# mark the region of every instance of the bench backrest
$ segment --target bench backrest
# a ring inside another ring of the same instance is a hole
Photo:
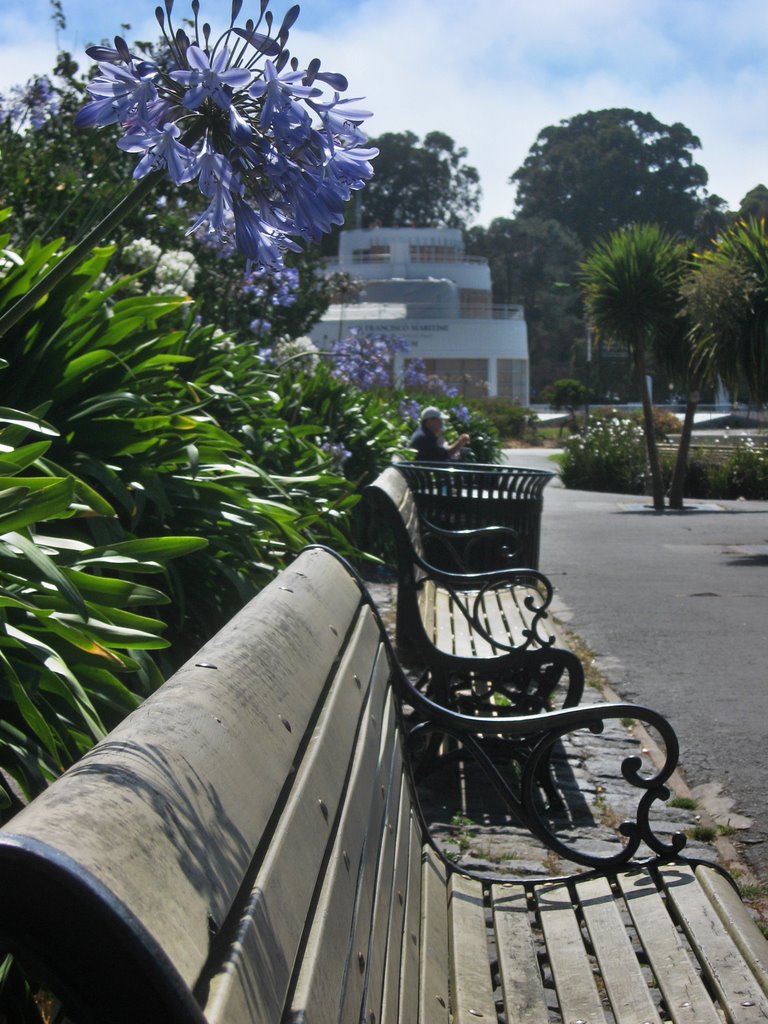
[[[407,911],[418,921],[418,836],[402,767],[388,657],[379,622],[348,569],[330,551],[309,548],[137,711],[0,831],[0,943],[75,1007],[81,1021],[249,1024],[287,1019],[332,1019],[379,1019],[387,981],[390,1010],[400,1001],[401,951],[412,971],[419,955],[388,938]]]
[[[393,466],[386,468],[364,491],[365,500],[391,531],[396,546],[399,577],[399,584],[412,585],[420,574],[414,561],[414,553],[421,559],[425,556],[421,519],[414,495],[404,475]]]

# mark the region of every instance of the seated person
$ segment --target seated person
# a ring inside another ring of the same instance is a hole
[[[469,434],[463,433],[452,444],[447,445],[443,437],[443,423],[442,414],[438,408],[429,406],[422,411],[420,426],[413,434],[408,445],[416,450],[416,461],[427,461],[431,462],[446,461],[459,458],[462,449],[470,441]]]

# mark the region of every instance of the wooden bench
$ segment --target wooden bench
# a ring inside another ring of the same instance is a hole
[[[556,706],[573,707],[581,700],[584,683],[583,667],[574,653],[554,646],[554,638],[543,629],[554,590],[547,577],[534,569],[511,567],[481,572],[469,571],[463,554],[471,558],[474,544],[483,545],[485,558],[496,545],[496,565],[504,566],[505,551],[515,544],[515,532],[504,527],[451,531],[438,528],[422,517],[406,477],[395,467],[388,467],[363,493],[376,521],[392,538],[397,568],[396,636],[399,656],[404,662],[424,666],[427,689],[440,700],[466,711],[487,712],[501,699],[526,714]],[[430,539],[452,557],[452,571],[429,562],[424,549]]]
[[[360,582],[338,558],[323,549],[309,549],[138,710],[0,831],[0,943],[63,1000],[67,1020],[83,1024],[252,1024],[286,1022],[487,1022],[517,1024],[552,1021],[679,1022],[763,1022],[768,1014],[766,947],[728,880],[713,868],[686,863],[653,836],[648,816],[677,760],[676,736],[662,718],[634,705],[600,705],[490,723],[439,708],[408,684],[392,655],[384,630]],[[541,741],[508,795],[532,829],[560,849],[533,797],[536,763],[563,733],[630,717],[656,727],[667,743],[666,761],[649,777],[640,779],[635,762],[622,764],[621,773],[640,788],[637,821],[624,827],[605,866],[572,878],[532,881],[477,877],[458,869],[430,842],[409,770],[409,750],[420,729],[444,729],[462,737],[470,753],[478,730],[539,731]],[[629,863],[643,839],[671,862]],[[400,702],[412,708],[407,725]]]

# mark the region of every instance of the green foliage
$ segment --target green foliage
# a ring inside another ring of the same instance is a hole
[[[753,401],[760,402],[768,398],[768,239],[764,220],[738,221],[716,240],[714,248],[696,257],[696,269],[683,285],[683,294],[694,325],[696,360],[708,378],[718,374],[734,395],[745,389]]]
[[[522,165],[509,179],[517,188],[517,206],[522,216],[552,217],[575,234],[587,248],[597,239],[632,223],[656,222],[671,233],[689,237],[710,236],[724,223],[723,200],[706,192],[707,172],[693,160],[693,154],[701,146],[699,139],[683,124],[664,125],[650,114],[626,109],[609,109],[584,113],[543,129]]]
[[[758,184],[745,195],[741,202],[738,213],[738,218],[744,220],[748,220],[752,219],[756,220],[765,219],[768,215],[768,188],[762,184]]]
[[[609,413],[604,416],[591,417],[589,428],[581,434],[570,437],[566,442],[560,465],[561,478],[565,486],[569,488],[604,492],[638,494],[643,492],[645,469],[645,453],[642,441],[642,429],[635,420]]]
[[[314,447],[311,457],[330,471],[335,468],[359,488],[371,481],[392,458],[401,456],[407,441],[408,428],[398,415],[399,393],[386,390],[363,392],[346,382],[333,377],[329,365],[322,361],[310,377],[290,364],[285,364],[273,379],[271,389],[272,411],[284,424],[283,430],[292,432],[291,439],[284,432],[281,446],[274,442],[279,439],[262,430],[253,440],[260,446],[250,449],[254,459],[273,472],[286,472],[290,464],[301,465],[301,459],[307,460],[306,438],[312,438]]]
[[[508,398],[496,396],[477,399],[474,403],[479,411],[486,417],[501,439],[517,439],[523,437],[531,425],[536,419],[536,414]],[[474,436],[471,446],[475,447]]]
[[[111,127],[98,133],[75,130],[73,123],[75,114],[86,98],[84,82],[77,74],[77,67],[66,54],[60,54],[53,78],[42,76],[32,80],[26,87],[27,108],[20,118],[11,116],[10,104],[4,109],[0,98],[0,195],[3,203],[14,210],[14,243],[26,242],[35,236],[46,242],[61,234],[72,242],[101,219],[131,185],[131,165],[114,149],[118,131]]]
[[[166,537],[95,546],[74,538],[77,530],[62,531],[64,525],[78,525],[84,517],[112,515],[111,507],[80,479],[58,471],[46,458],[56,432],[45,422],[0,409],[0,654],[0,767],[12,777],[27,798],[35,794],[112,727],[162,680],[148,652],[169,646],[162,636],[166,625],[151,611],[168,601],[165,594],[144,582],[147,574],[162,575],[168,561],[206,546],[203,539]],[[130,674],[131,688],[123,679]]]
[[[501,448],[499,432],[479,402],[469,402],[465,409],[454,407],[449,410],[447,421],[447,432],[450,438],[463,432],[469,433],[471,455],[467,454],[467,459],[479,463],[499,463],[501,456]]]
[[[708,459],[704,453],[694,455],[690,460],[685,480],[685,493],[687,497],[703,499],[727,499],[768,500],[768,449],[745,443],[726,458]],[[665,469],[668,476],[671,468],[667,465]]]
[[[280,383],[248,346],[238,346],[211,327],[194,327],[183,298],[139,295],[120,299],[121,284],[104,292],[97,290],[111,252],[101,249],[59,284],[0,341],[4,369],[0,379],[0,763],[26,795],[33,795],[115,724],[203,642],[307,542],[319,540],[351,553],[349,512],[359,498],[320,447],[330,423],[321,403],[314,423],[303,408],[281,407],[273,386]],[[20,256],[10,250],[6,234],[0,237],[0,313],[59,257],[55,246],[30,245]],[[380,441],[369,420],[358,446],[368,454]],[[148,585],[148,575],[158,578],[160,586]]]
[[[560,379],[553,382],[542,394],[554,409],[560,409],[583,405],[587,401],[589,393],[586,385],[576,379]]]

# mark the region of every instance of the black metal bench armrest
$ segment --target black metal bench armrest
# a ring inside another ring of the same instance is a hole
[[[478,572],[460,573],[445,570],[435,566],[414,552],[413,557],[414,564],[438,584],[449,586],[457,590],[465,590],[479,588],[486,584],[505,585],[509,586],[531,584],[540,585],[546,593],[546,605],[550,604],[553,593],[552,583],[545,574],[535,569],[520,567],[510,567]]]
[[[657,858],[670,859],[678,855],[686,843],[685,835],[676,832],[666,842],[654,832],[650,819],[650,809],[656,801],[668,799],[670,792],[666,784],[678,764],[679,744],[673,728],[662,715],[644,706],[626,703],[603,703],[526,716],[484,716],[464,715],[435,703],[414,686],[401,672],[397,673],[397,682],[402,700],[414,710],[407,729],[412,752],[434,734],[451,737],[460,743],[466,755],[473,759],[506,803],[514,818],[527,827],[552,851],[569,860],[592,867],[615,868],[630,862],[644,843]],[[558,835],[551,819],[553,809],[542,797],[541,786],[555,743],[570,733],[583,729],[601,733],[607,720],[636,720],[655,732],[662,755],[661,763],[646,772],[640,771],[647,765],[640,756],[623,757],[617,773],[639,794],[634,820],[621,822],[616,829],[620,842],[617,851],[602,855],[578,849],[578,836],[570,843]],[[519,764],[519,775],[504,775],[488,754],[483,739],[498,737],[517,741],[510,749]]]
[[[441,552],[444,551],[461,572],[472,573],[473,558],[492,545],[495,555],[494,563],[503,566],[513,560],[519,551],[520,541],[518,532],[511,527],[494,525],[472,529],[450,530],[437,526],[422,516],[422,539],[426,545],[437,545]]]

